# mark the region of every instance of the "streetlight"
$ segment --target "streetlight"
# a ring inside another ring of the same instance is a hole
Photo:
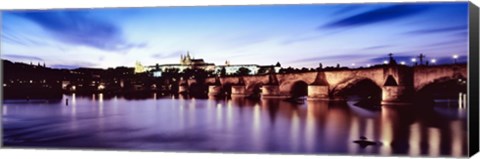
[[[417,65],[417,59],[415,58],[411,58],[411,62],[415,65]]]
[[[456,53],[455,55],[453,55],[454,60],[454,64],[458,63],[457,62],[458,56]]]
[[[431,59],[431,63],[434,64],[436,63],[436,59]]]
[[[367,67],[370,67],[371,65],[372,64],[367,64]]]
[[[382,62],[385,64],[388,64],[388,61],[386,60]]]
[[[400,61],[401,65],[405,65],[406,64],[405,61],[401,61],[401,63]]]

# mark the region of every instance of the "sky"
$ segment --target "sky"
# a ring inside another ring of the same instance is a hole
[[[411,65],[411,59],[422,53],[430,60],[435,58],[438,64],[453,63],[452,55],[459,55],[458,62],[466,61],[468,52],[468,3],[464,2],[444,3],[402,3],[337,4],[295,5],[212,6],[182,7],[75,9],[47,10],[18,10],[2,11],[1,18],[0,57],[11,61],[29,63],[45,63],[47,67],[71,69],[81,67],[104,68],[122,66],[134,67],[136,61],[140,61],[143,65],[166,64],[179,63],[181,54],[185,55],[187,51],[195,58],[202,58],[207,62],[222,65],[227,60],[232,64],[253,64],[268,65],[280,62],[283,67],[317,67],[321,62],[323,66],[334,66],[338,63],[343,66],[357,67],[377,64],[381,64],[391,52],[398,62],[403,61]]]

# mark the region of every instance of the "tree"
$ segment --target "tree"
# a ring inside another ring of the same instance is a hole
[[[258,71],[257,70],[257,74],[265,74],[269,72],[270,68],[268,67],[260,67]]]
[[[226,75],[226,71],[225,67],[220,68],[222,69],[216,71],[215,74],[218,76],[222,76],[222,77]]]
[[[251,71],[250,69],[244,67],[240,67],[236,72],[235,74],[241,76],[249,75]]]

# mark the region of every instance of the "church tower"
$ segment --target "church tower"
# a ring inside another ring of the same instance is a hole
[[[184,63],[187,65],[190,65],[191,63],[191,58],[189,52],[190,51],[187,51],[187,55],[186,55]]]
[[[184,58],[183,53],[180,58],[180,64],[183,65],[185,64],[185,56]]]
[[[134,72],[135,74],[140,73],[146,72],[145,71],[145,69],[143,65],[138,61],[136,61],[135,66]]]

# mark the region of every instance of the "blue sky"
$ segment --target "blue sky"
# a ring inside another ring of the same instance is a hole
[[[390,3],[299,5],[224,6],[137,8],[86,9],[50,10],[15,10],[2,12],[1,49],[1,58],[28,63],[46,62],[46,66],[60,68],[93,67],[102,68],[121,66],[133,66],[137,60],[145,65],[178,63],[180,55],[189,51],[192,56],[217,64],[223,64],[226,59],[233,64],[274,64],[278,61],[285,67],[317,67],[320,62],[325,66],[332,66],[338,64],[351,66],[354,62],[356,67],[382,63],[390,52],[400,61],[410,62],[411,58],[423,52],[428,59],[435,58],[440,63],[453,63],[452,55],[456,54],[460,56],[460,61],[465,61],[468,49],[468,3],[464,2],[454,3],[415,3],[409,4]]]

